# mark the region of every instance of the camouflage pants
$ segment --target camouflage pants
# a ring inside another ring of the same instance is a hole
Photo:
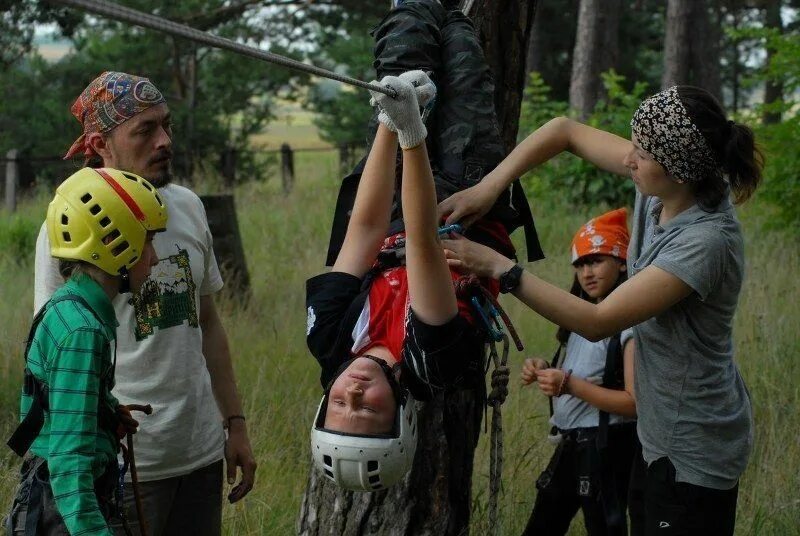
[[[371,33],[375,39],[374,64],[378,79],[415,69],[428,71],[437,87],[436,105],[429,118],[427,143],[439,201],[476,184],[506,156],[494,105],[494,83],[474,27],[469,19],[458,10],[448,10],[436,0],[408,0],[387,14]],[[529,206],[519,183],[515,181],[513,187],[503,193],[487,216],[503,223],[509,233],[521,226],[525,227],[529,261],[544,258],[539,244]],[[341,246],[365,159],[343,181],[336,209],[327,262],[332,265]],[[368,146],[374,137],[378,121],[374,116],[369,129]],[[392,219],[397,222],[401,220],[400,204],[396,201]]]

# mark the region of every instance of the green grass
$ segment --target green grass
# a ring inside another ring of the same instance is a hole
[[[224,295],[218,305],[229,336],[252,441],[259,464],[255,489],[241,505],[224,507],[225,534],[292,535],[309,467],[308,429],[319,396],[318,367],[305,348],[304,279],[321,271],[340,177],[336,152],[298,154],[295,190],[284,197],[278,180],[240,185],[235,189],[238,217],[253,288],[253,298],[245,308]],[[737,534],[782,535],[799,534],[800,504],[800,325],[797,276],[800,271],[800,247],[789,232],[766,231],[762,208],[757,200],[740,212],[747,236],[747,276],[736,321],[737,361],[752,393],[756,423],[756,448],[740,485]],[[524,389],[514,380],[503,412],[505,431],[504,494],[501,501],[504,534],[520,534],[535,496],[534,482],[552,452],[545,440],[547,401],[533,389]],[[0,436],[7,437],[16,418],[21,364],[19,353],[31,316],[33,274],[32,257],[17,260],[4,252],[0,260],[3,301],[0,305]],[[554,203],[532,202],[547,259],[532,266],[533,272],[564,287],[570,282],[568,244],[577,226],[602,209],[577,210]],[[510,359],[515,376],[524,357],[552,354],[554,327],[510,298],[504,301],[526,344],[525,353],[513,352]],[[485,534],[488,481],[488,436],[483,436],[479,445],[474,480],[473,535]],[[7,449],[0,449],[0,511],[8,507],[19,463]],[[45,197],[24,201],[18,215],[36,228],[44,213]],[[7,239],[10,216],[0,212],[0,243]],[[574,522],[572,534],[584,533],[579,521]],[[211,186],[200,186],[196,189],[206,192]]]

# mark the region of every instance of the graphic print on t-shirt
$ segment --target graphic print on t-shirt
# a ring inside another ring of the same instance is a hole
[[[189,326],[197,328],[199,324],[195,294],[196,287],[192,274],[188,252],[176,245],[177,253],[163,259],[152,269],[151,274],[138,293],[134,294],[133,300],[136,322],[135,336],[137,341],[144,340],[155,332],[155,328],[162,329],[180,325],[187,320]]]

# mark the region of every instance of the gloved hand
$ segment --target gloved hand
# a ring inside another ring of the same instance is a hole
[[[422,143],[427,135],[427,130],[421,118],[417,96],[417,90],[411,83],[394,76],[386,76],[379,82],[372,82],[394,90],[397,94],[395,98],[382,93],[370,91],[374,102],[381,108],[396,129],[401,147],[407,149],[415,147]],[[427,88],[423,92],[427,93],[431,90]]]
[[[414,70],[405,72],[399,75],[398,78],[411,84],[415,89],[419,106],[425,109],[430,103],[431,107],[435,98],[436,90],[435,85],[427,74],[421,70]],[[380,111],[377,119],[386,126],[392,132],[397,133],[397,128],[384,110],[381,108],[373,95],[370,101],[370,106],[378,106]]]

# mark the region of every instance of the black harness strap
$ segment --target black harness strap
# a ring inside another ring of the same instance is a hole
[[[610,417],[609,413],[601,410],[599,414],[598,432],[596,438],[596,446],[600,464],[600,489],[607,527],[617,527],[625,525],[625,509],[618,498],[616,481],[617,477],[614,465],[614,458],[608,447],[609,421]],[[624,388],[624,363],[620,335],[617,334],[609,339],[602,386],[611,389],[619,389]]]
[[[616,527],[625,524],[625,511],[617,496],[616,476],[614,468],[614,458],[608,448],[608,442],[610,413],[600,410],[597,433],[595,437],[596,451],[598,455],[600,479],[599,485],[607,527]],[[624,387],[624,362],[620,336],[616,334],[610,338],[607,350],[602,383],[603,387],[611,389],[620,389]],[[553,458],[546,471],[549,476],[542,484],[542,488],[547,485],[555,470],[560,458],[560,451]],[[559,366],[563,345],[559,344],[550,364],[554,368]],[[549,398],[551,418],[553,414],[553,398]],[[563,448],[563,442],[556,448]]]
[[[23,356],[25,362],[23,392],[32,397],[32,403],[28,412],[6,443],[20,458],[24,455],[38,436],[44,424],[44,412],[49,410],[49,390],[47,385],[35,377],[27,365],[28,355],[35,333],[47,310],[57,303],[67,301],[77,302],[90,311],[98,321],[102,322],[95,312],[82,297],[74,294],[65,294],[46,303],[35,316],[29,331]],[[108,412],[98,411],[99,418],[104,425],[110,424]],[[102,395],[100,404],[102,408]]]

